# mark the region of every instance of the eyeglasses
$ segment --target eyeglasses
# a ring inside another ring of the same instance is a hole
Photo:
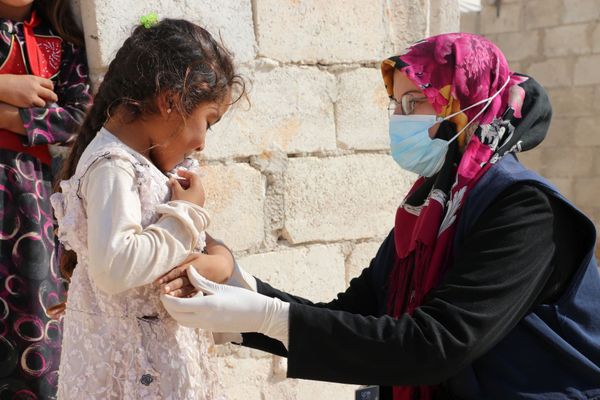
[[[422,102],[427,101],[427,97],[424,96],[420,97],[415,97],[415,93],[405,93],[401,98],[399,103],[394,97],[390,97],[390,102],[388,106],[388,116],[397,115],[411,115],[414,111],[416,104]]]

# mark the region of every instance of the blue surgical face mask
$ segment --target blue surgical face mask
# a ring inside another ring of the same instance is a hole
[[[394,115],[390,116],[389,129],[391,153],[395,161],[404,169],[425,177],[430,177],[437,173],[442,168],[449,145],[453,141],[474,121],[485,111],[492,101],[504,88],[510,80],[510,76],[504,84],[494,95],[446,117],[438,119],[435,115]],[[429,129],[437,123],[451,118],[467,110],[484,103],[486,103],[480,112],[473,118],[454,136],[448,141],[436,138],[432,139],[429,135]]]

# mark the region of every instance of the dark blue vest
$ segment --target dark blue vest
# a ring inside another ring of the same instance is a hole
[[[543,304],[535,307],[517,325],[513,330],[487,353],[445,384],[449,391],[464,399],[600,399],[600,278],[594,255],[596,233],[593,223],[559,193],[556,188],[540,176],[525,168],[512,156],[506,156],[489,170],[470,193],[458,226],[455,241],[455,248],[459,246],[463,237],[467,234],[483,211],[490,205],[502,191],[518,182],[531,182],[573,209],[573,218],[577,219],[581,230],[581,239],[588,249],[575,275],[561,298],[553,304]]]

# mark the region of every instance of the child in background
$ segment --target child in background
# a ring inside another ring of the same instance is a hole
[[[210,219],[204,208],[204,190],[197,172],[182,170],[177,174],[189,181],[186,186],[166,175],[194,152],[204,150],[206,131],[221,118],[231,104],[233,87],[240,84],[243,94],[243,81],[236,75],[230,54],[202,28],[184,20],[166,19],[151,26],[138,26],[124,43],[109,66],[66,164],[60,193],[53,195],[52,200],[59,223],[59,238],[66,248],[75,252],[65,253],[63,270],[72,275],[64,319],[64,335],[58,392],[61,399],[216,399],[219,395],[219,383],[208,355],[211,337],[209,333],[181,327],[171,319],[161,305],[158,288],[151,282],[187,259],[207,278],[222,282],[229,278],[233,268],[233,258],[225,247],[204,234]],[[196,257],[195,253],[204,249],[208,257]]]
[[[67,1],[0,0],[0,188],[2,192],[0,199],[1,226],[0,231],[0,398],[55,399],[62,332],[60,322],[50,319],[49,308],[64,300],[66,286],[58,267],[58,242],[54,234],[54,221],[49,198],[52,192],[52,160],[48,145],[65,145],[72,141],[91,101],[82,35],[74,21]]]

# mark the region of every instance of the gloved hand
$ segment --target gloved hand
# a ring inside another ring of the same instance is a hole
[[[181,325],[216,332],[259,332],[280,341],[287,347],[288,338],[289,304],[275,298],[271,298],[246,289],[215,283],[206,279],[196,272],[193,267],[188,267],[187,271],[188,277],[193,286],[202,293],[190,298],[178,298],[167,295],[161,295],[162,303],[171,316]]]
[[[234,257],[234,268],[232,274],[229,279],[225,283],[226,285],[238,287],[247,289],[256,292],[257,290],[257,286],[256,279],[251,274],[247,272],[239,266],[237,262]]]

